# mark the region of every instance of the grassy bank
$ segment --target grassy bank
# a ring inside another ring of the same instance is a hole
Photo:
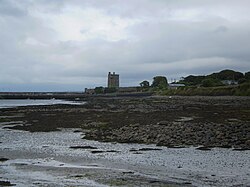
[[[196,95],[205,96],[250,96],[250,82],[238,85],[227,86],[213,87],[201,87],[189,86],[183,87],[176,89],[172,90],[174,89],[159,90],[158,89],[157,94],[162,95],[173,95],[192,96]]]

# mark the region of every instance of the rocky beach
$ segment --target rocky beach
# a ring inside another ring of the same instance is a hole
[[[13,115],[17,117],[14,119],[21,122],[8,128],[15,129],[24,130],[32,132],[49,131],[55,131],[59,128],[81,128],[86,134],[85,139],[109,142],[155,144],[170,147],[183,147],[194,146],[217,147],[243,149],[250,149],[250,97],[204,97],[200,96],[190,97],[162,97],[156,96],[154,97],[132,98],[117,97],[109,98],[92,98],[86,99],[86,105],[67,105],[35,106],[23,107],[1,110],[1,115],[6,116],[2,121],[10,121],[9,116]]]
[[[187,97],[174,96],[170,97],[152,96],[148,97],[91,97],[84,99],[84,105],[71,105],[63,104],[40,106],[29,106],[0,109],[1,134],[0,138],[1,158],[1,184],[6,186],[10,184],[21,186],[33,182],[32,186],[42,185],[53,186],[175,186],[246,186],[250,184],[249,177],[250,121],[250,98],[225,96],[221,97],[205,97],[201,96]],[[17,177],[20,171],[30,172],[30,177]],[[37,172],[43,173],[42,177],[36,176]]]

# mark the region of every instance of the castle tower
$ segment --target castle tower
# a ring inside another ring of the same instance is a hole
[[[109,72],[108,77],[108,88],[119,88],[119,74],[115,74],[115,72],[111,73],[112,72]]]

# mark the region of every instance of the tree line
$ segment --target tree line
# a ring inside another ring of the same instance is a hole
[[[244,75],[243,73],[232,70],[222,70],[222,71],[203,76],[199,75],[198,76],[190,75],[184,78],[177,83],[181,83],[184,84],[187,86],[194,86],[213,87],[226,85],[235,84],[241,84],[250,81],[250,72],[246,72]]]
[[[186,86],[193,86],[210,87],[214,87],[228,85],[241,84],[250,81],[250,72],[246,72],[245,74],[232,70],[222,70],[222,71],[215,73],[214,73],[207,75],[200,75],[194,76],[196,75],[190,75],[186,77],[182,77],[181,81],[174,82],[172,83],[179,84],[183,84]],[[140,83],[141,88],[156,88],[163,89],[168,87],[168,85],[167,78],[163,76],[157,76],[153,78],[153,82],[150,86],[150,82],[145,80]]]

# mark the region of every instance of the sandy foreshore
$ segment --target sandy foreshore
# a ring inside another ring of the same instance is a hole
[[[31,133],[26,131],[0,129],[0,134],[2,143],[0,147],[1,153],[1,158],[7,159],[0,162],[0,183],[5,182],[21,187],[32,186],[83,186],[87,187],[92,186],[96,187],[109,186],[162,186],[166,187],[191,186],[245,186],[249,185],[249,168],[250,162],[249,157],[250,151],[233,151],[232,149],[220,148],[214,148],[209,151],[197,150],[196,147],[183,148],[179,149],[161,146],[129,143],[105,143],[96,141],[81,139],[83,134],[76,129],[60,129],[60,131],[46,132],[35,132]]]
[[[0,133],[1,165],[0,169],[1,175],[1,184],[16,184],[21,187],[31,183],[31,186],[127,186],[230,186],[236,185],[245,186],[249,185],[249,167],[250,97],[160,97],[126,98],[90,98],[85,105],[74,105],[33,106],[4,109],[0,110],[0,120],[1,128]]]

